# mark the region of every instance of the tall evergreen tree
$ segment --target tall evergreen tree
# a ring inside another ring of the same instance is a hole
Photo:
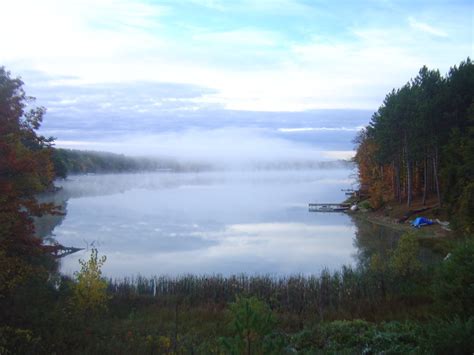
[[[373,202],[378,201],[375,205],[380,205],[392,199],[405,200],[409,208],[415,198],[421,198],[423,205],[429,196],[435,196],[439,206],[446,201],[450,211],[462,211],[461,204],[471,206],[471,191],[468,187],[473,182],[472,165],[472,139],[474,103],[474,66],[470,58],[453,67],[445,77],[441,76],[438,70],[430,70],[426,66],[420,69],[417,76],[401,88],[390,92],[378,110],[372,117],[370,124],[358,140],[356,161],[359,165],[361,184],[366,186]],[[462,225],[469,224],[474,218],[469,216],[463,219]],[[375,159],[367,159],[366,154],[373,154]],[[463,211],[467,211],[469,207],[464,207]],[[466,213],[457,213],[466,217]],[[367,149],[369,142],[371,149]]]

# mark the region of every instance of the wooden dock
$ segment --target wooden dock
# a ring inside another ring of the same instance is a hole
[[[51,254],[54,258],[61,258],[66,256],[77,252],[81,250],[84,250],[84,248],[70,247],[66,247],[62,245],[58,244],[54,244],[56,245],[46,245],[42,247]]]
[[[338,203],[309,203],[309,212],[343,212],[349,209],[350,208],[350,204]]]

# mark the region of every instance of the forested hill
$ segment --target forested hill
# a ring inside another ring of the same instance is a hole
[[[65,177],[70,174],[97,173],[114,173],[129,172],[152,171],[162,170],[183,171],[197,171],[209,169],[209,165],[196,163],[179,163],[171,159],[130,157],[125,155],[106,152],[74,150],[57,148],[53,150],[52,158],[54,165],[55,172],[57,177]]]
[[[372,207],[377,208],[391,202],[406,203],[408,208],[416,201],[425,204],[428,198],[435,199],[439,207],[443,207],[457,223],[457,227],[468,233],[474,233],[474,76],[474,65],[469,58],[453,68],[443,77],[438,70],[431,70],[425,67],[421,68],[417,76],[402,87],[388,93],[378,111],[374,113],[368,126],[362,130],[356,139],[357,149],[355,160],[358,165],[361,188],[369,194]]]

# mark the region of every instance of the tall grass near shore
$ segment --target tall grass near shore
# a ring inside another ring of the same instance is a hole
[[[389,254],[375,253],[367,262],[356,268],[344,267],[338,272],[323,271],[317,275],[310,276],[298,275],[283,277],[237,275],[228,277],[187,275],[176,277],[139,277],[105,281],[106,291],[99,287],[78,287],[81,274],[86,280],[99,278],[100,266],[94,255],[74,280],[63,276],[57,286],[50,284],[35,289],[34,304],[19,301],[9,306],[11,314],[23,316],[10,319],[11,326],[0,327],[0,348],[16,353],[68,353],[86,354],[90,353],[199,354],[221,354],[244,348],[263,349],[277,349],[275,353],[295,352],[306,353],[334,352],[349,353],[407,353],[411,348],[417,353],[463,353],[474,348],[472,333],[474,329],[473,265],[474,243],[472,239],[460,243],[452,251],[450,257],[434,266],[429,266],[417,262],[416,236],[408,235],[400,238],[397,248]],[[85,299],[106,307],[80,307],[75,296],[78,290],[92,291],[83,295]],[[106,292],[106,297],[95,298],[96,293]]]
[[[148,278],[142,277],[108,280],[108,291],[117,301],[126,299],[147,302],[160,300],[164,302],[178,302],[191,306],[211,305],[224,307],[240,296],[254,296],[266,302],[274,311],[291,314],[303,321],[308,319],[321,320],[341,318],[341,317],[374,319],[393,311],[399,314],[401,305],[408,307],[422,303],[429,303],[429,296],[421,292],[421,287],[416,287],[411,290],[406,290],[394,274],[381,276],[379,270],[343,267],[341,271],[332,273],[324,269],[320,275],[307,276],[299,275],[283,277],[236,275],[225,277],[219,275],[207,276],[186,275],[178,277],[158,277]],[[424,275],[421,271],[414,276],[423,285]],[[408,297],[409,292],[410,302],[406,302]]]
[[[219,275],[186,275],[175,277],[166,276],[154,277],[140,277],[108,280],[108,291],[118,303],[127,300],[131,302],[176,302],[190,306],[204,306],[223,307],[239,297],[255,297],[266,302],[272,310],[282,314],[289,314],[300,321],[362,318],[370,320],[381,320],[392,314],[402,318],[415,309],[423,317],[423,305],[429,306],[432,302],[430,287],[434,266],[421,264],[418,260],[419,246],[415,235],[409,234],[401,238],[396,249],[388,254],[373,253],[366,262],[355,268],[344,266],[340,271],[332,272],[326,269],[315,275],[296,275],[281,277],[266,275],[235,275],[226,277]]]

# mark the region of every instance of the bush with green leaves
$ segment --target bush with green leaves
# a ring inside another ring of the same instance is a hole
[[[470,233],[474,233],[474,182],[470,182],[470,183],[464,186],[462,193],[459,199],[459,207],[455,219],[459,228],[464,232],[468,234]],[[472,142],[471,145],[474,145]],[[474,160],[473,158],[470,159]]]
[[[427,324],[419,327],[422,341],[422,345],[425,353],[442,354],[470,354],[474,353],[474,317],[472,316],[464,320],[457,316],[448,320],[434,320]]]
[[[234,354],[280,354],[286,343],[280,334],[275,333],[276,320],[271,310],[267,304],[255,297],[238,297],[236,302],[231,304],[229,309],[231,318],[230,325],[231,330],[234,335],[233,337],[224,337],[219,340],[225,353]]]
[[[294,335],[292,339],[295,349],[304,354],[323,353],[364,354],[378,353],[403,354],[410,353],[413,349],[417,349],[418,340],[416,335],[417,327],[408,323],[393,322],[377,324],[358,319],[350,320],[346,320],[321,323],[314,326]]]
[[[363,210],[371,210],[372,208],[371,204],[369,200],[365,200],[361,202],[358,205],[359,208]]]
[[[104,311],[107,307],[107,283],[102,277],[102,273],[101,269],[106,260],[106,256],[98,257],[98,253],[97,249],[92,249],[89,260],[79,260],[81,266],[81,270],[75,274],[76,282],[74,286],[72,299],[75,311],[81,314],[85,314],[92,315]]]
[[[334,354],[470,354],[474,348],[474,317],[465,321],[459,318],[448,320],[433,320],[426,322],[407,321],[403,322],[396,321],[384,322],[377,324],[358,319],[350,321],[346,320],[321,323],[295,334],[291,339],[292,346],[298,353],[309,354],[329,353]]]
[[[419,250],[419,243],[415,233],[404,233],[401,237],[390,259],[390,266],[395,275],[405,279],[409,279],[416,275],[422,268],[422,265],[418,258]]]
[[[0,326],[0,354],[33,354],[37,353],[41,339],[37,336],[35,336],[31,330],[8,327],[9,326]]]
[[[433,285],[433,291],[438,308],[448,315],[456,314],[462,317],[468,317],[474,315],[474,238],[459,244],[453,251],[450,256],[441,263],[436,273]]]

